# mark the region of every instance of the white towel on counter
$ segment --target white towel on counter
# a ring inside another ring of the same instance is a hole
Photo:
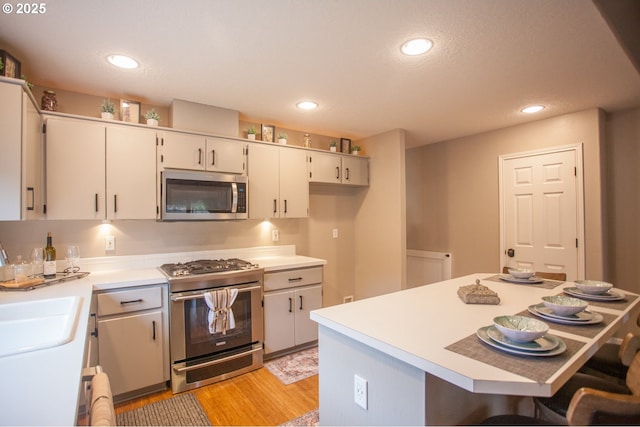
[[[209,309],[208,316],[208,326],[210,334],[219,333],[226,334],[226,331],[235,328],[235,320],[233,315],[232,306],[237,297],[238,291],[236,288],[226,289],[210,291],[204,294],[205,301]]]

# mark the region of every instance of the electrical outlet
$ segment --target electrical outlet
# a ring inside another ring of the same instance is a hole
[[[106,236],[105,239],[105,250],[108,251],[115,251],[115,237],[113,236]]]
[[[272,241],[276,242],[279,241],[279,230],[275,229],[273,230],[272,231]]]
[[[339,236],[339,232],[337,228],[334,228],[332,231],[332,235],[334,239],[337,239]]]
[[[367,380],[364,379],[357,375],[354,375],[354,402],[358,405],[364,409],[367,409],[368,404],[367,399],[368,401],[367,390]]]
[[[343,299],[343,303],[348,303],[353,302],[354,298],[352,295],[348,295],[350,296],[345,296]]]

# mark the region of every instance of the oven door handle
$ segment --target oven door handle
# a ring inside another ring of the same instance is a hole
[[[176,302],[204,298],[204,294],[208,291],[202,291],[202,292],[195,294],[179,296],[171,296],[171,301]],[[263,288],[259,285],[257,286],[253,286],[242,288],[238,288],[238,293],[244,292],[248,292],[261,289]],[[216,287],[212,289],[217,289]]]
[[[264,350],[260,347],[261,348],[256,348],[220,359],[206,362],[201,364],[190,366],[178,368],[173,368],[176,373],[182,373],[218,364],[227,362],[236,359],[250,355]]]

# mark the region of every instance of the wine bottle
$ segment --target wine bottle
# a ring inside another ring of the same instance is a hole
[[[47,243],[44,249],[45,257],[43,267],[44,277],[48,279],[56,277],[56,252],[55,248],[52,244],[52,239],[51,232],[48,232],[47,237]]]

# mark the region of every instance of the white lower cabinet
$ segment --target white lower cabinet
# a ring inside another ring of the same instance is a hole
[[[265,355],[278,352],[317,340],[317,324],[310,319],[309,312],[322,307],[322,266],[305,269],[297,269],[271,273],[265,273],[264,309],[265,329],[264,337]]]
[[[166,287],[160,286],[121,290],[98,294],[98,361],[109,377],[113,395],[133,394],[149,388],[164,388],[168,378],[168,329],[166,297],[167,293]]]

